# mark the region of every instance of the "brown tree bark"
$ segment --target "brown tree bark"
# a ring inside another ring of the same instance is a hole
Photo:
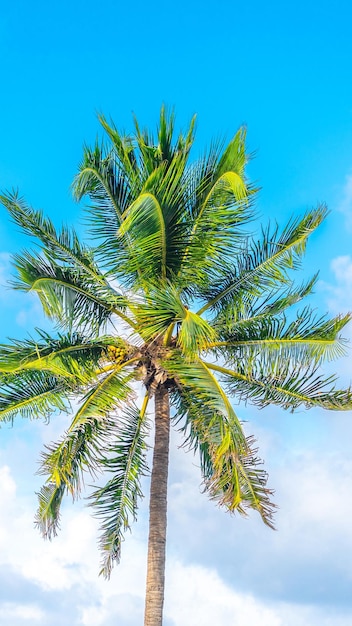
[[[162,626],[164,592],[166,535],[167,517],[167,487],[169,455],[170,411],[168,389],[162,384],[157,387],[155,394],[155,440],[151,480],[148,553],[145,613],[144,626]]]

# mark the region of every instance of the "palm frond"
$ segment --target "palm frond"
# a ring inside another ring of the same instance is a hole
[[[183,429],[186,435],[185,444],[191,449],[199,452],[204,485],[211,498],[217,500],[220,506],[224,506],[227,510],[245,515],[248,508],[257,510],[266,524],[273,528],[272,516],[275,506],[270,500],[272,491],[267,488],[267,474],[261,467],[261,462],[257,455],[257,451],[253,446],[255,440],[251,437],[245,437],[242,428],[234,414],[233,409],[221,404],[207,388],[201,388],[200,379],[195,379],[192,384],[185,385],[181,384],[176,402],[177,408],[175,419],[184,421]]]
[[[263,364],[268,364],[279,355],[281,359],[290,361],[291,365],[319,364],[323,361],[336,359],[346,354],[347,341],[341,337],[340,332],[352,318],[350,314],[329,319],[325,317],[318,318],[311,309],[307,307],[297,314],[296,318],[289,322],[284,314],[278,317],[271,316],[255,318],[238,325],[234,324],[229,332],[225,327],[220,334],[221,339],[212,346],[217,354],[236,367],[236,363],[250,362],[257,358]]]
[[[218,331],[220,335],[224,332],[229,333],[236,329],[259,322],[263,319],[284,314],[286,310],[297,304],[311,293],[317,282],[318,274],[315,274],[312,278],[298,286],[293,283],[283,289],[279,286],[269,289],[262,293],[258,293],[258,290],[244,291],[234,294],[232,300],[222,306],[212,320],[212,324]]]
[[[332,376],[326,377],[319,375],[317,366],[299,366],[294,367],[285,359],[277,358],[276,361],[271,361],[270,368],[259,362],[238,366],[235,371],[215,364],[207,363],[208,368],[223,375],[222,380],[229,392],[236,397],[238,401],[250,402],[261,408],[272,404],[276,404],[287,410],[293,411],[301,406],[307,408],[319,407],[330,410],[352,410],[352,389],[338,390],[335,385],[336,377]]]
[[[69,380],[71,385],[76,380],[77,385],[86,384],[96,376],[102,365],[106,366],[109,362],[116,363],[116,352],[126,360],[130,356],[132,347],[125,341],[119,338],[107,335],[102,336],[97,339],[88,338],[78,333],[60,334],[56,337],[52,337],[45,331],[37,329],[37,338],[30,338],[20,341],[12,340],[11,344],[0,344],[0,372],[17,373],[32,370],[46,371]]]
[[[65,482],[58,485],[52,482],[43,485],[38,495],[39,504],[35,519],[35,524],[40,530],[43,537],[49,540],[56,536],[59,529],[61,503],[66,490]]]
[[[44,246],[46,256],[60,262],[65,264],[69,263],[79,271],[90,276],[90,278],[109,289],[110,287],[94,262],[92,250],[82,245],[79,240],[77,233],[72,228],[70,229],[63,227],[61,231],[57,232],[51,220],[43,215],[40,211],[36,211],[27,205],[23,199],[16,192],[0,196],[0,200],[6,207],[10,213],[13,219],[24,231],[40,240]]]
[[[101,443],[100,438],[104,439],[115,422],[109,415],[133,394],[129,382],[133,377],[133,373],[126,371],[124,365],[118,364],[113,368],[100,376],[83,398],[82,403],[63,439],[59,443],[47,447],[47,451],[42,456],[40,473],[48,475],[49,479],[59,485],[63,481],[73,497],[80,493],[82,472],[86,471],[94,472],[98,465],[97,458]]]
[[[104,144],[100,145],[97,142],[93,149],[85,147],[82,161],[79,167],[79,172],[75,178],[72,187],[75,198],[79,200],[86,195],[90,197],[93,204],[89,211],[97,211],[100,217],[105,218],[107,226],[113,224],[118,227],[121,222],[121,217],[123,212],[131,199],[129,182],[123,172],[121,172],[113,151],[105,149]],[[103,212],[105,208],[105,216]]]
[[[131,187],[133,182],[140,177],[137,160],[135,152],[136,142],[131,136],[125,134],[121,134],[113,122],[108,123],[106,119],[103,115],[99,115],[98,119],[111,142],[115,158],[118,166],[125,180],[130,181]]]
[[[163,364],[164,368],[175,381],[179,389],[189,390],[206,405],[211,406],[211,409],[223,415],[225,420],[228,420],[234,430],[239,446],[244,445],[245,439],[241,425],[227,397],[218,381],[205,363],[198,358],[194,362],[190,363],[183,358],[182,353],[174,351],[171,355],[166,355]]]
[[[252,214],[250,198],[253,193],[252,187],[245,180],[244,168],[247,158],[245,151],[245,130],[240,129],[218,162],[216,152],[212,153],[193,169],[192,174],[196,181],[192,190],[192,184],[187,186],[194,192],[189,195],[188,205],[189,235],[187,245],[182,255],[182,273],[192,272],[192,267],[199,265],[206,266],[206,271],[214,266],[220,258],[227,258],[236,251],[239,245],[240,228],[252,218]]]
[[[197,312],[202,315],[207,309],[217,310],[232,302],[240,291],[247,290],[257,296],[268,290],[290,283],[288,276],[288,270],[298,268],[309,236],[320,224],[326,216],[326,209],[323,205],[316,209],[309,212],[300,220],[291,220],[280,235],[277,226],[272,234],[269,226],[262,234],[262,239],[248,244],[242,253],[237,255],[235,265],[224,271],[213,279],[213,286],[204,290],[202,295],[208,302]]]
[[[109,273],[115,276],[126,286],[133,285],[138,278],[141,285],[143,281],[143,268],[137,257],[133,257],[133,247],[128,234],[117,237],[122,221],[122,216],[127,207],[134,201],[141,191],[141,186],[136,179],[130,180],[119,164],[113,151],[107,152],[97,144],[94,149],[85,148],[84,156],[79,173],[74,180],[73,187],[74,195],[78,201],[87,194],[91,202],[88,208],[91,234],[101,242],[96,254],[104,265],[108,265]],[[131,256],[134,260],[134,265],[138,267],[127,271],[127,261]],[[120,271],[121,266],[125,267],[124,272]]]
[[[210,343],[216,339],[216,332],[212,326],[204,319],[187,309],[180,324],[177,340],[177,343],[180,347],[185,357],[191,361]]]
[[[208,153],[196,164],[194,171],[194,181],[195,201],[192,213],[192,218],[196,220],[198,216],[204,209],[204,204],[211,193],[218,180],[224,175],[229,172],[233,172],[239,176],[242,181],[245,181],[245,167],[248,161],[249,156],[246,150],[246,129],[242,126],[234,136],[227,146],[223,149],[223,142],[213,142]]]
[[[170,325],[183,318],[185,314],[185,308],[175,288],[170,283],[166,282],[160,286],[154,285],[150,285],[150,289],[148,295],[148,300],[140,303],[131,309],[132,310],[142,337],[146,341],[157,336],[161,336],[166,332]]]
[[[0,421],[12,421],[16,415],[25,418],[36,419],[43,418],[47,420],[51,414],[57,411],[67,411],[69,406],[69,398],[72,388],[65,379],[53,375],[49,372],[43,371],[30,372],[25,371],[20,373],[4,374],[0,374]]]
[[[118,233],[120,237],[128,234],[131,242],[131,248],[133,248],[133,254],[128,255],[126,268],[120,268],[121,272],[127,271],[137,272],[142,257],[143,261],[143,284],[149,280],[153,280],[156,275],[160,275],[162,280],[166,278],[166,239],[165,224],[162,209],[158,201],[154,195],[150,193],[143,193],[128,207],[123,215],[122,220]]]
[[[69,329],[83,330],[90,328],[95,331],[104,326],[113,314],[123,318],[128,323],[132,324],[128,317],[123,314],[130,302],[125,297],[93,281],[73,268],[60,266],[51,260],[41,256],[35,256],[25,251],[22,255],[15,255],[13,259],[17,274],[17,279],[12,283],[14,287],[21,290],[37,292],[46,315]]]
[[[117,365],[114,369],[100,377],[85,396],[68,430],[60,441],[47,446],[41,457],[41,464],[39,473],[47,476],[46,483],[38,494],[39,504],[36,520],[37,525],[44,536],[50,538],[56,534],[60,515],[60,508],[63,492],[69,492],[75,500],[80,495],[85,473],[95,476],[101,469],[101,458],[102,450],[108,446],[111,439],[116,436],[116,419],[114,413],[119,407],[121,403],[126,401],[132,392],[129,384],[132,374],[124,372],[121,365]]]
[[[139,410],[138,407],[132,405],[119,414],[116,425],[116,436],[114,440],[104,451],[104,456],[100,462],[105,471],[114,476],[103,487],[96,489],[89,499],[91,505],[96,511],[96,516],[102,520],[101,529],[100,545],[103,555],[103,560],[101,573],[108,578],[114,563],[120,560],[121,545],[125,532],[130,528],[131,520],[135,521],[138,507],[138,499],[142,496],[140,478],[148,473],[148,469],[145,456],[146,452],[146,437],[148,430],[145,415],[145,410]]]

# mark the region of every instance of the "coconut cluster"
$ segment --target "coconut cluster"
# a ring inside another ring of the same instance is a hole
[[[125,348],[111,345],[109,345],[106,352],[109,360],[115,362],[115,363],[119,363],[123,362],[127,355],[127,352]]]

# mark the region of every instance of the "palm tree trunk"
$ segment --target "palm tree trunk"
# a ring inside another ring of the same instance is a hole
[[[155,394],[155,440],[151,480],[148,555],[145,613],[144,626],[162,626],[162,619],[164,596],[165,558],[167,515],[167,488],[169,453],[170,413],[168,389],[163,385],[158,385]]]

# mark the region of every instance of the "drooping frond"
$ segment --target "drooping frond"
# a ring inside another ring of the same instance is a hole
[[[41,473],[48,475],[50,480],[59,484],[63,481],[73,497],[80,492],[81,472],[94,470],[97,466],[97,454],[99,450],[98,440],[108,430],[111,423],[110,414],[118,408],[131,395],[132,391],[128,383],[133,374],[124,372],[124,367],[119,364],[109,371],[101,375],[85,396],[64,438],[58,445],[54,444],[48,447],[48,451],[42,456]]]
[[[65,483],[61,483],[58,485],[52,482],[43,485],[38,495],[39,503],[37,512],[35,516],[35,524],[39,529],[44,538],[51,539],[56,536],[59,528],[61,503],[66,491],[66,487]]]
[[[113,476],[104,486],[94,491],[90,498],[90,503],[96,511],[96,515],[102,520],[101,529],[100,545],[103,555],[103,560],[101,573],[106,577],[110,576],[114,561],[119,562],[120,558],[121,545],[124,534],[130,527],[131,521],[136,520],[138,500],[142,496],[140,478],[148,472],[145,456],[147,428],[145,410],[141,410],[132,405],[120,414],[116,423],[116,434],[114,439],[104,451],[104,455],[100,461],[105,471]]]
[[[41,466],[39,473],[47,476],[47,481],[38,495],[39,505],[36,522],[44,536],[50,538],[54,536],[59,522],[61,496],[63,488],[75,498],[79,497],[85,473],[95,476],[97,472],[101,470],[100,458],[102,449],[108,445],[111,438],[116,436],[116,420],[112,415],[131,394],[129,383],[132,374],[121,371],[121,365],[117,365],[112,369],[100,377],[85,396],[69,428],[61,440],[46,447],[46,451],[41,455]],[[50,503],[55,502],[55,507]]]
[[[19,341],[14,340],[9,344],[0,344],[0,373],[10,374],[14,377],[27,372],[29,377],[31,371],[44,371],[65,381],[73,394],[75,389],[79,392],[93,381],[101,374],[124,364],[134,358],[138,350],[122,338],[106,335],[93,339],[74,333],[63,335],[53,338],[44,331],[37,329],[38,338]]]
[[[186,442],[192,450],[199,450],[204,485],[210,496],[231,511],[246,515],[246,509],[251,508],[257,510],[266,524],[272,527],[272,518],[274,506],[270,500],[271,491],[266,487],[267,479],[266,473],[261,467],[261,462],[257,456],[257,450],[253,447],[254,441],[252,437],[245,437],[241,426],[221,387],[205,363],[198,362],[198,367],[193,364],[189,372],[179,365],[176,367],[179,393],[176,403],[177,407],[176,419],[185,420],[184,429],[187,436]]]
[[[211,405],[212,409],[224,415],[224,419],[228,420],[235,432],[239,447],[244,444],[245,438],[239,421],[230,402],[216,378],[210,371],[207,365],[199,359],[191,363],[186,362],[182,357],[182,353],[175,352],[164,359],[163,365],[170,376],[174,378],[179,388],[188,390],[189,389],[196,393],[197,397],[204,397],[204,402]]]
[[[107,346],[116,343],[117,339],[107,336],[96,339],[89,339],[77,333],[61,334],[54,338],[44,331],[37,329],[37,338],[18,341],[14,340],[9,344],[0,344],[0,372],[8,372],[17,373],[27,370],[33,370],[48,371],[55,375],[61,376],[81,384],[90,380],[95,374],[99,366],[99,361],[106,355]]]

